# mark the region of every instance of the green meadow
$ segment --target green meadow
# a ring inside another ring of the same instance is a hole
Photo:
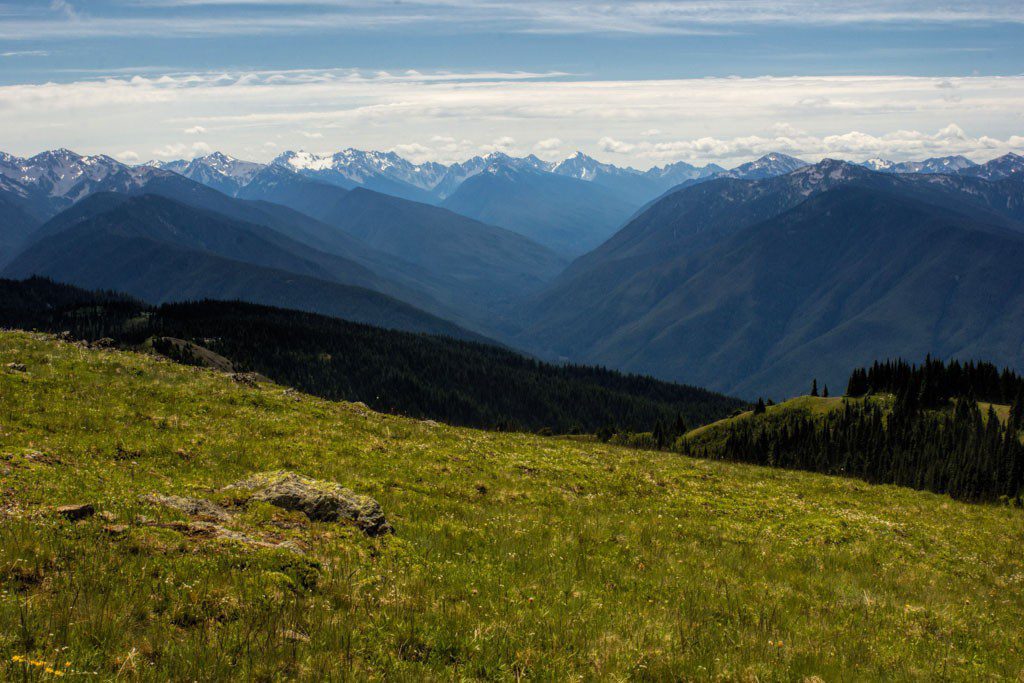
[[[145,354],[88,349],[40,335],[0,332],[0,680],[342,681],[347,680],[724,680],[729,681],[1022,680],[1024,668],[1024,511],[1008,506],[964,504],[933,494],[851,480],[621,448],[590,440],[476,431],[375,413],[358,404],[332,403],[269,384],[250,385],[209,370],[182,366]],[[371,538],[345,523],[312,522],[300,513],[240,500],[227,485],[256,473],[283,469],[340,484],[378,500],[396,534]],[[183,514],[139,499],[152,492],[206,498],[231,510],[222,535],[203,533]],[[76,522],[57,514],[58,506],[90,503],[97,513]]]

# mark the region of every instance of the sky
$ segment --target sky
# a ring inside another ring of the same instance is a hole
[[[494,150],[558,160],[578,149],[610,163],[644,168],[676,161],[733,164],[776,150],[814,160],[829,156],[858,160],[879,156],[899,161],[960,153],[981,162],[1009,151],[1024,152],[1024,3],[1020,0],[774,0],[622,0],[599,2],[561,0],[0,0],[0,150],[24,156],[55,147],[109,154],[127,162],[187,158],[217,150],[245,159],[267,161],[288,149],[327,153],[347,148],[393,150],[415,161],[453,162]]]

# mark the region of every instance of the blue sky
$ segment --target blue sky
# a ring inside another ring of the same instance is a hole
[[[394,148],[414,158],[450,161],[493,149],[555,157],[579,148],[610,161],[645,166],[677,159],[733,161],[773,148],[810,157],[882,155],[902,159],[949,152],[985,158],[1020,146],[1024,123],[1024,2],[996,0],[969,2],[780,0],[583,2],[560,0],[414,0],[375,3],[362,0],[41,0],[0,2],[0,124],[10,137],[0,145],[19,155],[57,146],[118,155],[127,160],[199,154],[214,148],[263,161],[290,147],[326,151],[348,146]]]

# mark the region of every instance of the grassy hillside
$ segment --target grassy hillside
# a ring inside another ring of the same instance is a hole
[[[844,400],[857,401],[863,399],[850,399],[842,397],[824,397],[800,396],[777,404],[767,406],[765,413],[766,419],[771,420],[793,415],[810,416],[825,415],[842,407]],[[748,410],[691,430],[685,435],[695,449],[718,446],[726,438],[729,428],[739,422],[753,418],[753,410]],[[873,400],[891,403],[891,397],[875,397]]]
[[[1015,508],[961,504],[936,495],[848,480],[622,449],[588,442],[480,432],[373,413],[356,404],[329,403],[269,385],[247,386],[217,373],[123,352],[90,350],[25,333],[1,333],[0,355],[0,680],[47,680],[46,666],[73,678],[143,680],[542,679],[724,679],[728,680],[1015,679],[1024,671],[1023,513]],[[214,539],[196,532],[183,516],[138,500],[140,493],[183,494],[231,502],[223,486],[260,471],[282,468],[343,484],[378,500],[397,533],[372,539],[345,525],[312,522],[261,503],[239,509],[226,525],[249,541]],[[75,524],[54,514],[54,505],[89,502],[99,513]]]

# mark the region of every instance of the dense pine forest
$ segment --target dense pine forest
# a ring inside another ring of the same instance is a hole
[[[201,363],[202,359],[189,349],[165,340],[186,340],[227,358],[236,371],[259,373],[279,383],[330,399],[360,401],[379,411],[490,429],[593,433],[601,429],[649,432],[671,424],[677,432],[724,417],[745,405],[742,401],[697,388],[592,367],[543,363],[502,348],[439,336],[392,331],[324,316],[236,302],[210,301],[153,306],[113,293],[89,292],[38,278],[22,281],[0,280],[0,326],[60,333],[67,330],[74,338],[89,340],[109,338],[122,345],[154,347],[182,362]]]
[[[840,408],[819,416],[797,411],[767,411],[760,402],[751,418],[731,421],[724,439],[711,446],[696,446],[682,439],[679,448],[709,457],[857,477],[873,483],[896,484],[941,493],[968,501],[1020,500],[1024,492],[1024,380],[1014,372],[985,363],[944,362],[928,358],[920,367],[901,361],[892,361],[853,371],[849,380],[848,397]],[[1003,421],[992,404],[1010,404],[1009,413]],[[880,394],[893,395],[884,399],[871,397]]]

